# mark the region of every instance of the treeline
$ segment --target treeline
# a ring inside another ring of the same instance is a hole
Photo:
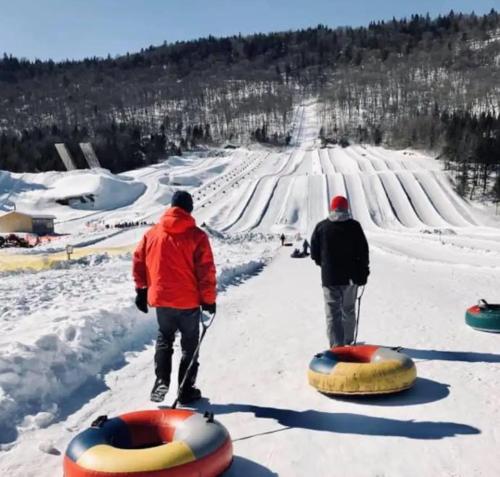
[[[114,172],[120,172],[155,163],[168,155],[182,155],[182,146],[186,149],[201,145],[211,143],[210,129],[209,125],[200,125],[188,126],[180,140],[180,146],[166,135],[164,126],[160,126],[158,133],[145,134],[140,124],[112,123],[106,126],[100,126],[91,135],[86,127],[60,128],[56,126],[23,130],[20,136],[5,133],[0,134],[0,168],[16,172],[23,172],[53,170],[64,170],[64,166],[53,144],[61,142],[66,144],[78,168],[88,167],[78,143],[91,141],[102,166]],[[178,125],[178,129],[183,129],[182,125]]]
[[[468,196],[471,200],[477,195],[484,196],[490,191],[495,200],[500,201],[500,115],[495,116],[490,114],[473,115],[468,112],[458,112],[451,114],[446,113],[441,116],[443,140],[443,156],[446,168],[454,172],[457,190],[462,196]]]

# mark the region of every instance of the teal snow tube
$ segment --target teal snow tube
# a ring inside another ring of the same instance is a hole
[[[470,307],[466,312],[465,319],[466,323],[473,328],[481,331],[494,332],[500,332],[500,304],[489,304],[484,300],[480,300],[478,305]]]

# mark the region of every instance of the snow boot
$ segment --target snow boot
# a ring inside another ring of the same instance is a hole
[[[153,402],[163,402],[164,399],[168,392],[169,388],[169,386],[163,382],[163,380],[159,378],[157,378],[151,392],[150,399]]]
[[[201,391],[197,388],[194,386],[190,386],[185,389],[180,393],[179,398],[179,403],[183,405],[199,400],[202,396]]]

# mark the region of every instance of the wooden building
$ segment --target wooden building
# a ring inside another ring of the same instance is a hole
[[[48,235],[54,233],[54,223],[55,217],[50,215],[29,214],[16,211],[11,211],[0,216],[0,233],[33,233],[39,235]]]

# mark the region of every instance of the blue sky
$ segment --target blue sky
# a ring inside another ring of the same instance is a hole
[[[19,57],[61,60],[66,58],[75,59],[92,56],[114,55],[137,51],[152,44],[203,37],[211,34],[217,36],[287,30],[316,25],[322,23],[330,26],[365,25],[371,20],[399,18],[415,13],[429,13],[433,15],[454,11],[484,13],[493,8],[500,10],[500,0],[451,1],[427,0],[264,0],[0,0],[0,52],[7,52]]]

